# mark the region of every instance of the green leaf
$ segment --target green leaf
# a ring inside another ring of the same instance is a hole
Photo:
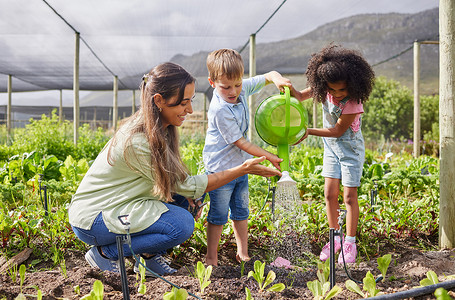
[[[271,283],[275,280],[276,276],[275,272],[271,270],[268,274],[264,283],[262,287],[262,289],[269,285]]]
[[[314,298],[321,297],[322,295],[322,287],[321,283],[317,280],[313,280],[315,281],[311,281],[307,282],[307,286],[308,288],[312,293],[314,297]]]
[[[285,289],[285,285],[282,283],[278,283],[276,284],[275,284],[271,287],[267,289],[267,291],[278,292],[280,292],[284,290]]]
[[[423,286],[427,286],[439,283],[438,277],[434,271],[428,271],[427,274],[427,278],[424,279],[420,281],[420,285]]]
[[[334,297],[338,295],[340,292],[341,294],[342,288],[336,285],[329,291],[329,293],[325,296],[324,300],[329,300]]]
[[[173,286],[171,292],[168,292],[163,295],[163,299],[166,300],[183,300],[187,299],[188,295],[188,292],[184,289],[178,289],[174,287]]]
[[[93,285],[93,287],[94,299],[99,300],[103,300],[104,288],[104,287],[101,281],[100,280],[96,280]]]
[[[360,288],[355,282],[351,280],[347,280],[345,283],[346,288],[349,290],[358,294],[364,298],[367,296],[362,292]]]
[[[138,292],[139,293],[143,295],[145,295],[146,291],[146,285],[142,283],[139,285]]]
[[[368,292],[369,296],[372,297],[376,296],[380,291],[377,289],[376,288],[376,282],[371,272],[369,270],[363,280],[364,285],[363,288],[363,289]]]
[[[453,299],[444,288],[439,288],[435,290],[434,295],[435,295],[437,300],[451,300]]]
[[[246,300],[254,300],[254,299],[251,294],[251,291],[246,287],[245,286]]]
[[[387,270],[390,264],[391,260],[391,254],[387,254],[383,256],[378,258],[377,260],[378,264],[378,268],[380,271],[383,277],[383,282],[385,279]]]

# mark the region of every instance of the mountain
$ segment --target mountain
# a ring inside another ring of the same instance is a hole
[[[274,69],[284,74],[304,74],[308,61],[312,54],[331,42],[355,49],[360,51],[374,68],[377,76],[384,76],[396,80],[409,87],[413,88],[413,53],[412,46],[414,41],[439,41],[439,9],[435,8],[414,14],[400,14],[396,13],[382,14],[363,14],[341,19],[321,26],[302,36],[277,42],[260,44],[256,44],[256,57],[257,73],[262,74]],[[421,80],[421,92],[429,94],[439,92],[439,48],[437,44],[421,44],[420,48]],[[200,52],[191,56],[177,55],[171,59],[175,62],[181,64],[197,77],[207,77],[205,62],[208,52]],[[248,73],[248,47],[242,53],[245,65],[245,72]],[[393,57],[408,49],[409,50],[395,58]]]

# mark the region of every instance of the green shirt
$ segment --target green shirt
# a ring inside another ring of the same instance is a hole
[[[113,142],[112,138],[107,144],[96,159],[81,182],[69,206],[69,221],[71,225],[88,231],[97,215],[102,212],[104,223],[111,232],[124,235],[125,231],[117,216],[129,214],[130,229],[131,233],[139,232],[147,228],[160,218],[161,214],[168,210],[162,201],[152,194],[152,189],[154,182],[150,167],[150,149],[144,134],[135,134],[125,153],[129,153],[127,164],[124,158],[125,143],[128,136],[129,126],[125,124],[116,135],[115,143],[111,150],[111,158],[112,166],[108,161],[108,153],[109,147]],[[188,198],[197,198],[203,195],[208,183],[207,175],[187,176],[184,182],[180,182],[175,192]]]

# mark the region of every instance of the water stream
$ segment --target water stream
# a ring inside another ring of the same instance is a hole
[[[275,229],[276,231],[271,245],[272,255],[273,258],[282,257],[288,260],[293,264],[298,264],[304,260],[310,259],[308,255],[311,251],[311,247],[306,235],[300,231],[301,225],[299,224],[305,220],[305,212],[303,211],[301,199],[295,182],[288,182],[278,182],[276,187],[275,198],[274,223]]]

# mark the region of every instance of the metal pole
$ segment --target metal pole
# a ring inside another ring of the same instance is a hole
[[[329,233],[330,253],[330,259],[329,263],[330,267],[329,279],[330,285],[330,289],[332,289],[335,285],[335,270],[336,272],[335,265],[335,238],[334,240],[335,234],[335,230],[334,228],[330,228]]]
[[[60,124],[63,120],[63,111],[62,102],[63,94],[61,89],[60,91],[59,106],[59,122]]]
[[[74,132],[73,139],[74,145],[77,146],[78,135],[79,121],[79,65],[80,43],[80,35],[77,31],[75,34],[75,51],[74,62],[73,89],[74,93],[73,116]]]
[[[317,111],[318,103],[315,98],[314,100],[313,98],[313,128],[317,128],[318,115]]]
[[[120,272],[122,287],[123,298],[124,300],[128,300],[130,299],[128,283],[126,272],[124,257],[123,246],[123,237],[121,236],[116,236],[116,242],[118,254],[119,262]]]
[[[249,66],[249,77],[253,77],[256,76],[256,49],[255,34],[251,34],[250,37]],[[250,140],[251,142],[252,140],[253,128],[254,124],[253,119],[254,116],[253,111],[253,107],[255,100],[255,95],[250,95],[248,100],[249,104],[248,103],[249,109],[249,123],[248,136]]]
[[[114,133],[117,129],[118,111],[118,76],[114,76],[113,87],[113,125]]]
[[[452,0],[439,0],[440,60],[440,82],[439,86],[440,90],[439,110],[440,146],[440,187],[439,246],[442,248],[449,248],[451,249],[455,247],[455,186],[454,182],[455,178],[455,107],[454,103],[455,91],[455,34],[455,2]]]
[[[208,124],[207,115],[207,96],[204,92],[203,94],[203,134],[204,132],[204,135],[207,130],[207,122]]]
[[[414,66],[413,70],[414,84],[414,120],[413,143],[413,153],[414,157],[420,157],[420,97],[419,93],[420,77],[420,42],[415,41],[413,46],[414,52]]]
[[[11,114],[12,96],[12,76],[10,75],[8,75],[8,83],[7,87],[8,93],[7,112],[7,142],[8,144],[12,137],[11,135],[12,129],[12,118]]]

